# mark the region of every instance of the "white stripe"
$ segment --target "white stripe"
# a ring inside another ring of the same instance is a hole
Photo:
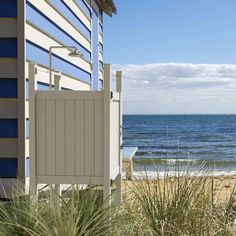
[[[16,19],[12,18],[0,18],[0,38],[16,38],[17,36],[17,26]]]
[[[102,45],[103,43],[103,37],[99,32],[99,41]]]
[[[47,50],[53,45],[54,46],[63,46],[56,41],[37,29],[27,23],[26,26],[26,39],[27,39],[35,43],[43,48]],[[66,60],[70,62],[88,72],[91,73],[91,64],[86,61],[78,57],[77,58],[69,57],[68,54],[70,51],[67,49],[55,49],[53,52],[53,53]]]
[[[17,118],[17,99],[0,99],[0,119],[13,119]]]
[[[0,139],[0,158],[17,158],[17,152],[18,152],[17,148],[18,140],[16,139],[12,139],[8,138],[10,139]]]
[[[102,80],[103,80],[103,74],[100,70],[99,72],[99,79]]]
[[[0,78],[17,78],[17,59],[9,58],[0,58]]]
[[[85,48],[91,52],[91,44],[75,27],[64,18],[52,7],[51,7],[49,3],[45,1],[31,0],[28,1],[35,6],[37,8],[50,19],[51,19],[58,25],[62,28],[69,34],[78,40]]]
[[[91,90],[91,86],[90,85],[77,80],[71,78],[71,80],[69,77],[65,76],[62,75],[61,80],[61,87],[73,90],[81,90],[86,91]]]
[[[87,27],[91,32],[91,21],[87,18],[83,12],[74,2],[75,1],[68,0],[63,1],[68,5],[71,9],[79,18]]]
[[[103,55],[100,51],[99,54],[99,61],[103,62]]]

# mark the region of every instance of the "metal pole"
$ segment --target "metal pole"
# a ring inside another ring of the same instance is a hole
[[[72,46],[51,46],[49,49],[49,78],[50,90],[52,90],[52,50],[55,49],[63,49],[61,48],[70,49],[74,49],[76,52],[77,48],[78,47]],[[83,56],[82,53],[81,56]]]

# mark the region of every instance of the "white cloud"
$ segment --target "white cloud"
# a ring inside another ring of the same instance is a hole
[[[203,113],[236,113],[236,65],[224,64],[220,65],[210,64],[169,63],[163,64],[129,65],[114,65],[112,70],[122,70],[124,74],[124,103],[125,113],[138,114],[154,114]]]

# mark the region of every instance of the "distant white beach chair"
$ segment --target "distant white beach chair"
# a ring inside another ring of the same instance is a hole
[[[123,153],[122,157],[123,157],[122,161],[123,173],[124,171],[126,175],[126,179],[132,180],[133,174],[133,158],[134,158],[136,153],[138,149],[138,147],[123,147],[122,152]]]

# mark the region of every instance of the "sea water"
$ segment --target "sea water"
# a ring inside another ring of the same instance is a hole
[[[158,175],[163,175],[168,171],[169,175],[174,175],[178,172],[189,170],[192,175],[202,169],[206,169],[206,172],[216,175],[227,175],[236,174],[236,115],[125,115],[123,121],[123,132],[124,146],[137,146],[138,150],[135,157],[134,169],[136,173],[143,173],[147,174],[151,177],[155,176],[158,171]]]

